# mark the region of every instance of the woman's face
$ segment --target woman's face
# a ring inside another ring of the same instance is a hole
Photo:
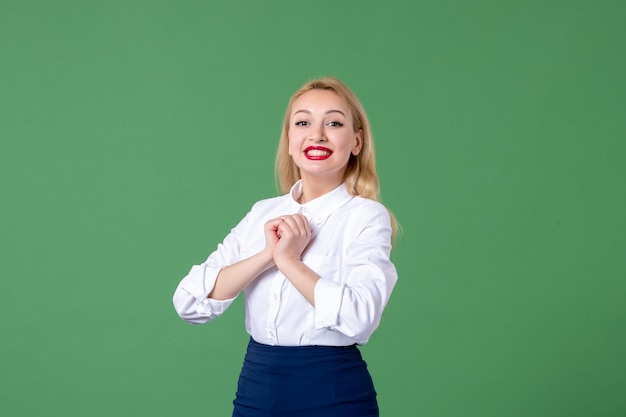
[[[300,96],[293,104],[290,116],[288,133],[289,143],[289,153],[300,172],[303,181],[313,181],[330,186],[337,186],[343,182],[344,173],[351,155],[357,155],[362,148],[363,136],[362,131],[354,132],[352,113],[341,97],[331,90],[314,89]]]

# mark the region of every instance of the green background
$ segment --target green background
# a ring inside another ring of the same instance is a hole
[[[361,98],[373,123],[384,200],[404,227],[393,255],[400,278],[380,328],[362,350],[376,382],[382,416],[475,417],[626,417],[626,105],[626,4],[622,1],[223,1],[48,1],[0,0],[0,181],[1,191],[0,416],[228,416],[246,343],[241,299],[222,318],[206,326],[189,326],[177,317],[170,302],[174,289],[193,264],[201,263],[256,200],[274,195],[273,159],[288,96],[309,78],[329,74],[343,78]]]

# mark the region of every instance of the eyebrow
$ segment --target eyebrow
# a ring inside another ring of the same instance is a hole
[[[332,110],[328,110],[325,114],[334,113],[339,113],[345,117],[345,113],[343,111],[334,109],[330,109]],[[311,114],[311,112],[310,110],[302,109],[301,110],[297,110],[294,114],[295,115],[299,113],[304,113]]]

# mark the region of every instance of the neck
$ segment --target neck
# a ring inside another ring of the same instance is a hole
[[[321,183],[318,181],[312,181],[302,178],[302,194],[299,200],[299,204],[303,204],[310,201],[322,196],[330,192],[336,188],[344,182],[340,180],[331,182],[325,182]]]

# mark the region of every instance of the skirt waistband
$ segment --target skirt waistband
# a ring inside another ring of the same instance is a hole
[[[362,361],[362,357],[360,352],[356,345],[344,346],[339,347],[335,346],[321,346],[317,345],[305,346],[276,346],[261,344],[251,338],[247,350],[247,359],[259,364],[288,366],[293,365],[308,367],[306,366],[322,366],[327,363]]]

